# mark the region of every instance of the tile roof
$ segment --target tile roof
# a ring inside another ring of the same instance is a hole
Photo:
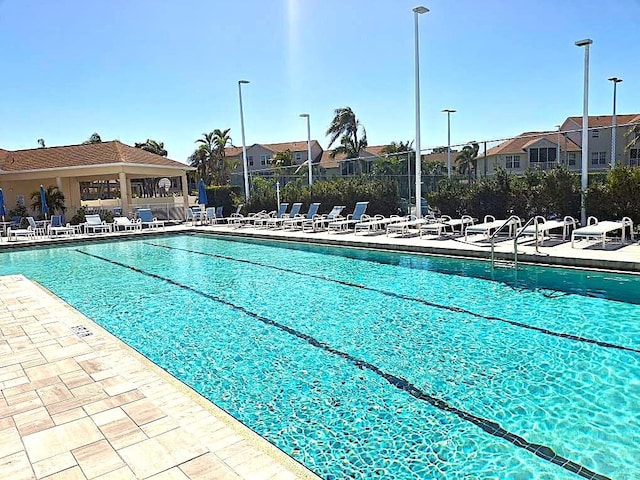
[[[612,124],[612,115],[601,115],[597,116],[589,116],[588,119],[589,128],[606,127],[610,127]],[[616,114],[616,121],[617,125],[621,125],[629,123],[636,123],[640,122],[640,114]],[[564,122],[573,121],[578,127],[582,127],[582,116],[575,116],[573,117],[568,117]]]
[[[544,139],[556,145],[558,133],[554,132],[525,132],[520,135],[511,139],[505,141],[487,151],[487,156],[502,154],[519,154],[524,153],[525,149],[532,145],[534,143]],[[580,147],[571,140],[572,139],[567,138],[567,151],[580,151]],[[564,138],[562,138],[560,146],[563,151],[565,148]],[[480,152],[479,157],[482,155]]]
[[[183,163],[160,156],[122,143],[116,140],[92,144],[85,144],[66,146],[41,148],[13,151],[9,152],[5,151],[0,151],[0,171],[22,171],[110,164],[131,164],[179,168],[191,170],[193,168]]]
[[[302,141],[267,144],[261,143],[252,144],[247,146],[248,149],[254,146],[260,146],[275,153],[285,152],[286,150],[290,150],[292,152],[302,152],[307,151],[308,146],[306,140]],[[225,150],[227,157],[238,156],[242,155],[242,147],[227,147]],[[311,140],[311,145],[312,149],[320,146],[317,140]]]

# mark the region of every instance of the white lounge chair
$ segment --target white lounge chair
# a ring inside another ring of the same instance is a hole
[[[389,224],[402,221],[404,218],[397,215],[392,215],[388,218],[381,215],[376,215],[372,217],[365,215],[363,215],[362,221],[355,224],[354,230],[354,234],[360,232],[364,232],[368,234],[372,233],[376,233],[380,231],[386,231],[386,228]]]
[[[572,216],[566,216],[561,220],[548,220],[541,216],[537,217],[537,225],[533,223],[523,228],[518,230],[518,235],[523,236],[536,236],[536,227],[540,245],[543,242],[545,237],[550,237],[550,231],[558,229],[562,229],[562,239],[566,241],[568,232],[576,229],[577,222]]]
[[[348,231],[352,228],[354,228],[357,223],[361,222],[367,208],[369,202],[357,202],[355,206],[352,214],[348,214],[346,218],[341,218],[339,217],[328,223],[327,227],[329,232],[343,232]]]
[[[446,233],[454,235],[458,231],[462,233],[465,227],[474,224],[473,218],[467,215],[463,215],[460,219],[453,219],[449,216],[443,214],[436,222],[430,223],[426,223],[420,226],[420,235],[421,239],[425,235],[433,235],[440,236]]]
[[[283,226],[285,221],[291,218],[295,218],[299,213],[302,206],[302,202],[297,202],[293,204],[290,212],[284,214],[280,217],[275,217],[271,218],[266,221],[266,228],[279,228]]]
[[[321,202],[316,203],[312,203],[309,207],[309,209],[306,214],[302,215],[299,214],[291,218],[285,219],[283,223],[283,229],[293,229],[302,228],[304,222],[309,220],[313,220],[316,216]]]
[[[142,224],[139,218],[137,221],[132,221],[127,217],[114,217],[113,228],[116,232],[121,230],[126,231],[131,231],[142,230]]]
[[[626,232],[626,227],[630,227],[630,236],[632,240],[634,239],[633,226],[632,220],[628,217],[624,217],[619,221],[605,221],[599,222],[596,217],[590,216],[587,221],[587,226],[576,229],[572,232],[571,241],[571,247],[574,248],[574,244],[576,237],[585,238],[593,238],[602,242],[602,247],[605,248],[606,234],[621,230],[621,240],[624,244]]]
[[[412,233],[418,233],[421,226],[429,222],[435,222],[435,217],[428,217],[418,218],[414,215],[410,215],[406,217],[405,216],[403,221],[396,222],[388,224],[386,228],[386,237],[393,233],[394,234],[398,234],[402,236]]]
[[[138,218],[140,221],[142,228],[146,226],[150,229],[156,229],[160,227],[165,228],[165,222],[160,220],[153,216],[151,209],[138,209],[137,212]]]
[[[515,236],[517,231],[521,226],[521,221],[515,214],[507,219],[496,220],[492,215],[485,215],[483,223],[472,225],[468,225],[465,229],[465,242],[467,239],[469,234],[481,234],[488,238],[497,230],[503,227],[508,227],[509,236],[511,237]]]
[[[68,223],[67,222],[66,227],[63,223],[62,215],[53,215],[51,218],[51,223],[47,227],[47,232],[50,237],[55,236],[59,234],[72,235],[75,233],[75,228]]]
[[[101,219],[99,215],[95,214],[86,214],[85,217],[84,229],[85,233],[97,233],[95,232],[104,233],[109,233],[112,229],[112,225],[107,223]]]
[[[314,232],[326,229],[328,224],[332,221],[339,217],[345,206],[334,206],[330,212],[326,215],[314,216],[314,218],[305,220],[302,225],[302,230],[305,232]]]
[[[35,232],[30,225],[25,229],[17,228],[13,228],[9,227],[7,230],[7,242],[12,240],[17,241],[19,237],[23,237],[31,240],[35,240],[36,236]]]

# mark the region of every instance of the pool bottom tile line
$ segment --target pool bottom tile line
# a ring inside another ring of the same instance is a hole
[[[595,472],[582,465],[556,454],[549,446],[531,443],[524,438],[503,428],[497,423],[465,411],[451,405],[446,402],[423,391],[404,378],[385,372],[375,365],[326,344],[309,335],[269,318],[264,317],[241,306],[190,286],[182,284],[172,279],[123,263],[77,249],[75,252],[112,264],[175,286],[234,309],[267,325],[275,327],[282,331],[298,338],[317,348],[348,361],[358,368],[368,370],[382,378],[394,387],[407,393],[419,400],[423,401],[440,410],[450,413],[467,422],[475,425],[492,436],[504,439],[515,446],[526,450],[545,460],[555,464],[568,471],[590,480],[611,480],[610,478]]]
[[[620,350],[640,354],[640,349],[635,348],[563,332],[559,332],[516,321],[494,316],[480,314],[461,307],[445,305],[423,299],[363,285],[305,272],[300,272],[290,269],[244,259],[239,259],[223,255],[198,251],[147,242],[143,244],[155,247],[186,252],[194,254],[252,265],[321,280],[377,293],[394,298],[419,303],[431,307],[468,315],[485,320],[502,322],[516,327],[523,328],[547,335],[595,345],[602,347]]]

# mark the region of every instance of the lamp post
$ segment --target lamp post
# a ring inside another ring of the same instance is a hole
[[[588,155],[589,151],[588,140],[588,97],[589,75],[589,48],[592,43],[592,39],[583,39],[585,40],[576,41],[574,45],[581,47],[585,47],[584,62],[584,90],[583,107],[582,130],[582,147],[581,166],[581,222],[583,226],[587,225],[585,197],[588,184]]]
[[[311,188],[312,182],[312,165],[310,135],[310,114],[304,113],[299,115],[301,116],[299,117],[306,118],[307,122],[307,149],[308,155],[307,159],[308,167],[308,183]]]
[[[447,146],[447,170],[448,178],[451,179],[451,151],[450,128],[450,114],[457,111],[453,109],[445,109],[441,111],[447,114],[447,135],[448,139]]]
[[[243,114],[242,91],[242,84],[246,84],[251,83],[247,80],[238,80],[239,99],[240,111],[241,129],[243,160],[244,187],[245,193],[245,198],[248,199],[249,197],[249,190],[248,167],[248,163],[246,149],[245,137],[244,122]]]
[[[412,9],[414,13],[415,37],[415,98],[416,120],[416,169],[416,215],[417,219],[422,217],[421,206],[421,165],[420,120],[420,103],[419,48],[419,30],[418,15],[426,13],[430,11],[424,6],[417,6]]]
[[[557,134],[557,144],[556,153],[557,157],[556,160],[556,164],[559,165],[561,164],[561,150],[560,143],[561,129],[561,125],[554,126],[558,129]]]
[[[611,155],[611,163],[612,167],[615,167],[616,161],[616,129],[617,125],[616,116],[616,91],[618,82],[619,84],[623,80],[616,77],[612,77],[607,80],[614,82],[613,83],[613,104],[612,127],[612,132]]]

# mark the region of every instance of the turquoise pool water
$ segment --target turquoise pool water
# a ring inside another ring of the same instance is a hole
[[[324,478],[552,479],[563,478],[640,479],[640,277],[524,266],[520,271],[490,270],[485,263],[399,254],[260,242],[246,242],[182,235],[1,253],[0,274],[23,273],[48,288]]]

